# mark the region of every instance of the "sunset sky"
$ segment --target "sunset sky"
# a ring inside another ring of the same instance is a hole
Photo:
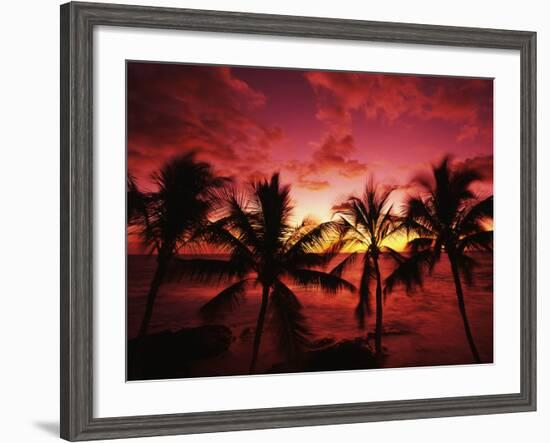
[[[368,174],[385,186],[398,186],[393,198],[396,207],[400,205],[410,179],[446,154],[451,154],[456,162],[480,165],[485,172],[484,181],[475,189],[481,194],[492,193],[493,135],[493,83],[491,79],[482,79],[279,69],[128,62],[127,68],[128,105],[127,109],[128,171],[135,176],[140,188],[154,190],[149,175],[171,156],[191,150],[197,151],[199,158],[210,162],[221,175],[234,177],[237,182],[268,176],[280,170],[283,182],[291,184],[297,221],[308,215],[320,221],[329,219],[331,206],[353,193],[360,194]]]

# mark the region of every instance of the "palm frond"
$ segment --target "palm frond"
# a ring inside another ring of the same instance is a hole
[[[251,212],[259,217],[262,230],[262,240],[261,245],[263,249],[262,253],[266,256],[273,256],[279,251],[287,236],[291,228],[289,221],[290,215],[293,209],[290,198],[290,186],[280,184],[280,177],[278,173],[274,173],[269,180],[260,180],[252,184],[253,194],[250,202]]]
[[[370,194],[366,194],[363,198],[363,200],[355,197],[350,197],[350,203],[353,211],[355,226],[361,226],[370,234],[374,232],[373,211],[374,202],[372,200],[374,195]]]
[[[407,244],[407,249],[413,253],[416,253],[424,250],[429,249],[433,246],[434,242],[435,241],[431,238],[422,237],[418,237],[410,240]]]
[[[403,225],[406,230],[408,235],[415,234],[422,236],[428,236],[433,235],[438,228],[439,223],[428,202],[417,196],[418,197],[409,197],[405,205],[405,215],[403,219]]]
[[[244,300],[246,289],[249,283],[249,279],[243,279],[231,285],[220,292],[200,308],[200,313],[206,320],[212,320],[224,317],[227,313],[232,312],[240,306]]]
[[[356,250],[360,243],[356,239],[352,237],[348,237],[341,233],[340,239],[334,240],[328,248],[323,254],[325,258],[324,261],[325,264],[329,264],[335,258],[340,254],[347,254],[351,250]]]
[[[484,221],[493,219],[493,195],[481,200],[476,200],[465,206],[457,218],[456,227],[456,231],[462,235],[467,235],[479,231],[483,229],[481,225]]]
[[[460,253],[470,250],[489,251],[489,252],[493,250],[493,231],[488,230],[474,233],[466,236],[459,240],[457,249]]]
[[[284,256],[290,259],[297,256],[310,253],[320,253],[326,251],[329,246],[339,239],[342,229],[341,225],[333,220],[315,225],[305,226],[302,229],[300,235],[293,234],[293,239],[286,242],[286,247],[283,251]]]
[[[353,241],[357,245],[368,247],[371,243],[372,239],[369,234],[369,232],[365,230],[363,224],[351,223],[348,219],[341,215],[341,218],[336,222],[341,225],[340,230],[342,234],[340,234],[349,240],[347,241]]]
[[[244,262],[243,263],[227,260],[200,258],[186,259],[178,257],[171,260],[166,277],[166,282],[177,282],[182,280],[195,283],[206,284],[221,284],[230,282],[235,278],[243,278],[249,270]]]
[[[296,285],[306,288],[314,289],[318,289],[330,294],[333,294],[343,289],[354,292],[356,289],[354,285],[345,280],[340,277],[321,271],[309,269],[301,269],[287,268],[286,273]]]
[[[358,325],[358,329],[364,330],[366,326],[366,317],[370,314],[369,309],[369,305],[363,296],[360,296],[359,300],[355,309],[354,310],[354,315]]]
[[[376,230],[375,234],[376,238],[378,244],[381,244],[383,240],[387,238],[388,234],[394,227],[394,220],[396,219],[393,215],[393,205],[389,205],[391,206],[384,212],[379,212],[379,216],[376,222]]]
[[[260,249],[261,245],[261,222],[257,214],[253,214],[246,209],[250,204],[245,194],[233,189],[225,197],[226,201],[227,215],[225,219],[228,226],[229,230],[234,230],[239,233],[239,237],[243,243],[255,249]]]
[[[300,303],[293,291],[281,281],[277,280],[274,284],[271,294],[270,301],[271,322],[277,335],[279,348],[285,353],[289,362],[294,363],[301,357],[303,353],[309,346],[311,334],[307,324],[305,316],[301,312],[302,308]]]
[[[238,232],[235,234],[225,227],[226,221],[227,220],[223,219],[216,222],[206,225],[203,231],[203,239],[207,242],[212,244],[219,248],[223,252],[229,253],[233,260],[250,264],[254,263],[255,259],[253,252],[248,247],[245,243],[245,239],[240,236]]]
[[[127,221],[128,225],[139,224],[146,215],[146,206],[145,197],[138,187],[135,178],[132,174],[128,173],[127,180],[127,198],[126,196],[127,204]]]
[[[429,249],[414,253],[408,257],[394,251],[389,255],[393,260],[396,266],[389,276],[385,279],[384,292],[391,293],[398,285],[403,285],[408,293],[417,287],[422,287],[423,283],[423,278],[425,271],[430,269],[433,265],[433,252]]]
[[[313,219],[306,217],[298,224],[290,228],[282,248],[283,251],[286,251],[299,240],[300,240],[304,233],[306,233],[317,225],[317,224]]]
[[[330,271],[330,274],[338,277],[342,277],[343,272],[350,266],[352,266],[355,262],[358,256],[358,252],[352,252]]]
[[[381,238],[380,242],[381,246],[385,244],[387,239],[392,239],[403,238],[408,239],[407,228],[404,223],[402,218],[398,216],[395,216],[391,226],[390,226],[385,234]]]
[[[478,265],[477,261],[473,258],[464,254],[457,254],[455,258],[459,271],[467,286],[472,287],[474,284],[474,270]]]
[[[475,182],[480,181],[482,177],[481,172],[473,168],[469,167],[468,168],[454,169],[451,173],[450,186],[453,191],[454,198],[459,201],[469,199],[475,197],[471,189],[471,185]]]

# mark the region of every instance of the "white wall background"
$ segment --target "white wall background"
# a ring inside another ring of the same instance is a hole
[[[8,442],[32,442],[55,441],[58,435],[59,385],[58,381],[59,283],[59,160],[59,2],[51,0],[27,0],[2,4],[0,84],[0,278],[0,411],[1,415],[0,440]],[[334,426],[143,439],[148,442],[228,442],[329,441],[362,442],[367,440],[421,442],[475,442],[485,440],[502,442],[547,441],[549,432],[544,428],[550,420],[550,389],[546,374],[549,370],[550,352],[547,342],[549,327],[541,320],[550,315],[549,304],[544,295],[550,288],[546,270],[549,264],[550,234],[541,227],[550,222],[550,200],[545,196],[550,179],[544,168],[550,166],[550,155],[547,149],[550,139],[545,123],[550,120],[550,94],[547,82],[550,74],[550,14],[545,2],[539,0],[507,1],[464,0],[452,3],[425,0],[380,2],[359,2],[355,0],[341,0],[330,2],[286,0],[259,2],[250,0],[128,1],[118,0],[119,3],[152,4],[167,6],[360,19],[532,30],[538,32],[539,212],[539,412],[532,413]]]

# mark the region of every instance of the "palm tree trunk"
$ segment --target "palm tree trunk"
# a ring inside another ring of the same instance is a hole
[[[138,336],[142,337],[146,335],[152,317],[153,309],[156,297],[165,275],[167,264],[167,258],[157,258],[157,267],[154,274],[147,297],[145,313],[142,321]]]
[[[252,375],[255,371],[261,340],[265,318],[267,310],[269,294],[269,289],[270,289],[268,285],[263,285],[262,292],[262,296],[261,305],[257,322],[253,346],[253,352],[252,359],[249,371]]]
[[[477,348],[474,341],[467,316],[463,292],[457,265],[456,260],[452,255],[448,253],[448,256],[450,263],[454,281],[456,292],[458,305],[462,318],[466,335],[470,349],[476,363],[480,363],[481,361]]]
[[[378,263],[378,257],[373,257],[374,266],[375,270],[377,283],[376,290],[376,316],[375,339],[375,352],[378,359],[382,356],[382,341],[383,319],[383,310],[382,291],[381,276]]]

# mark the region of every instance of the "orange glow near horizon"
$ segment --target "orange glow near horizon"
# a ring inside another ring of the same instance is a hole
[[[291,185],[295,223],[308,216],[320,221],[331,220],[333,206],[351,195],[361,196],[368,175],[383,187],[396,188],[391,198],[394,211],[399,212],[407,195],[415,192],[409,185],[411,179],[448,153],[457,165],[477,165],[484,173],[483,180],[476,183],[474,191],[482,195],[492,194],[493,182],[493,81],[488,79],[255,68],[130,62],[127,66],[128,107],[127,122],[128,169],[142,190],[155,190],[150,175],[167,160],[175,155],[193,150],[201,160],[210,162],[220,175],[231,177],[239,185],[280,171],[282,181]],[[136,236],[130,233],[128,237],[128,253],[142,252]],[[407,239],[400,237],[389,240],[388,246],[402,251]]]

